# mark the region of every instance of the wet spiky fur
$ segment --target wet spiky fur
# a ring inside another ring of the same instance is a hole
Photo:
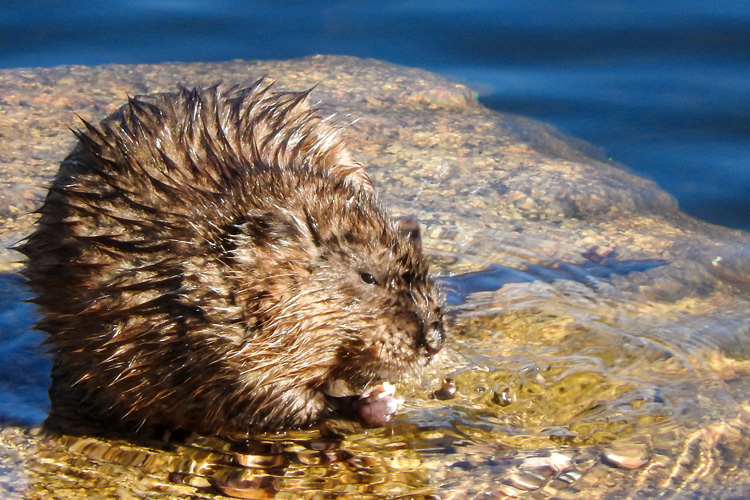
[[[55,357],[54,384],[82,391],[87,411],[135,423],[215,433],[273,429],[305,425],[326,416],[333,409],[330,389],[342,379],[356,392],[369,384],[417,372],[443,344],[440,298],[428,276],[416,224],[410,220],[392,222],[378,203],[366,172],[351,158],[336,129],[305,104],[306,93],[274,93],[261,80],[249,88],[189,90],[134,99],[96,127],[84,122],[77,147],[63,162],[41,209],[37,228],[18,249],[29,258],[24,272],[42,314],[37,328],[48,333],[47,343]]]

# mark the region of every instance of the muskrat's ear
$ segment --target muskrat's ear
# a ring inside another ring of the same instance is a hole
[[[396,227],[397,231],[409,240],[414,246],[417,251],[421,251],[422,245],[422,241],[420,228],[418,220],[414,215],[410,215],[408,216],[404,216],[398,219],[396,223]]]

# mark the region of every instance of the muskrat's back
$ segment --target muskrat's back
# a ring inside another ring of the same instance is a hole
[[[82,392],[87,413],[131,422],[209,432],[263,430],[305,425],[342,409],[367,387],[418,372],[443,345],[441,298],[429,278],[417,224],[413,219],[391,220],[378,202],[367,174],[346,149],[336,128],[305,104],[306,93],[273,93],[260,81],[249,88],[188,90],[133,99],[96,127],[86,123],[73,152],[64,160],[43,205],[38,226],[19,249],[29,258],[24,272],[43,314],[37,327],[48,333],[47,343],[54,355],[53,383]]]

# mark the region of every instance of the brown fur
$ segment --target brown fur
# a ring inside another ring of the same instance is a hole
[[[443,344],[441,299],[429,277],[414,220],[391,221],[379,203],[364,169],[351,158],[336,129],[305,104],[306,93],[274,93],[260,81],[250,88],[188,90],[134,99],[96,127],[86,123],[76,148],[63,162],[41,210],[40,224],[19,250],[29,257],[25,273],[43,315],[37,327],[49,334],[47,342],[56,359],[52,377],[58,385],[74,385],[85,394],[82,408],[135,423],[218,433],[302,426],[327,416],[335,406],[330,391],[343,380],[351,391],[362,391],[367,385],[418,373]]]

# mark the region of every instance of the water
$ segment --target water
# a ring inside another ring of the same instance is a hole
[[[708,221],[750,230],[750,117],[750,3],[743,1],[708,2],[697,0],[673,1],[587,0],[521,2],[510,0],[345,2],[299,1],[277,2],[133,0],[109,4],[91,1],[64,3],[48,1],[5,2],[0,6],[0,67],[29,67],[65,64],[154,63],[169,61],[219,61],[233,59],[285,59],[319,53],[334,53],[376,58],[432,70],[469,83],[480,90],[480,99],[492,108],[537,117],[602,148],[603,154],[656,181],[676,197],[684,210]]]
[[[0,361],[0,416],[0,424],[11,423],[33,424],[42,422],[46,416],[49,408],[47,393],[51,363],[43,355],[39,346],[43,336],[39,333],[31,330],[34,319],[33,314],[33,306],[24,302],[30,295],[23,285],[20,276],[0,273]]]

